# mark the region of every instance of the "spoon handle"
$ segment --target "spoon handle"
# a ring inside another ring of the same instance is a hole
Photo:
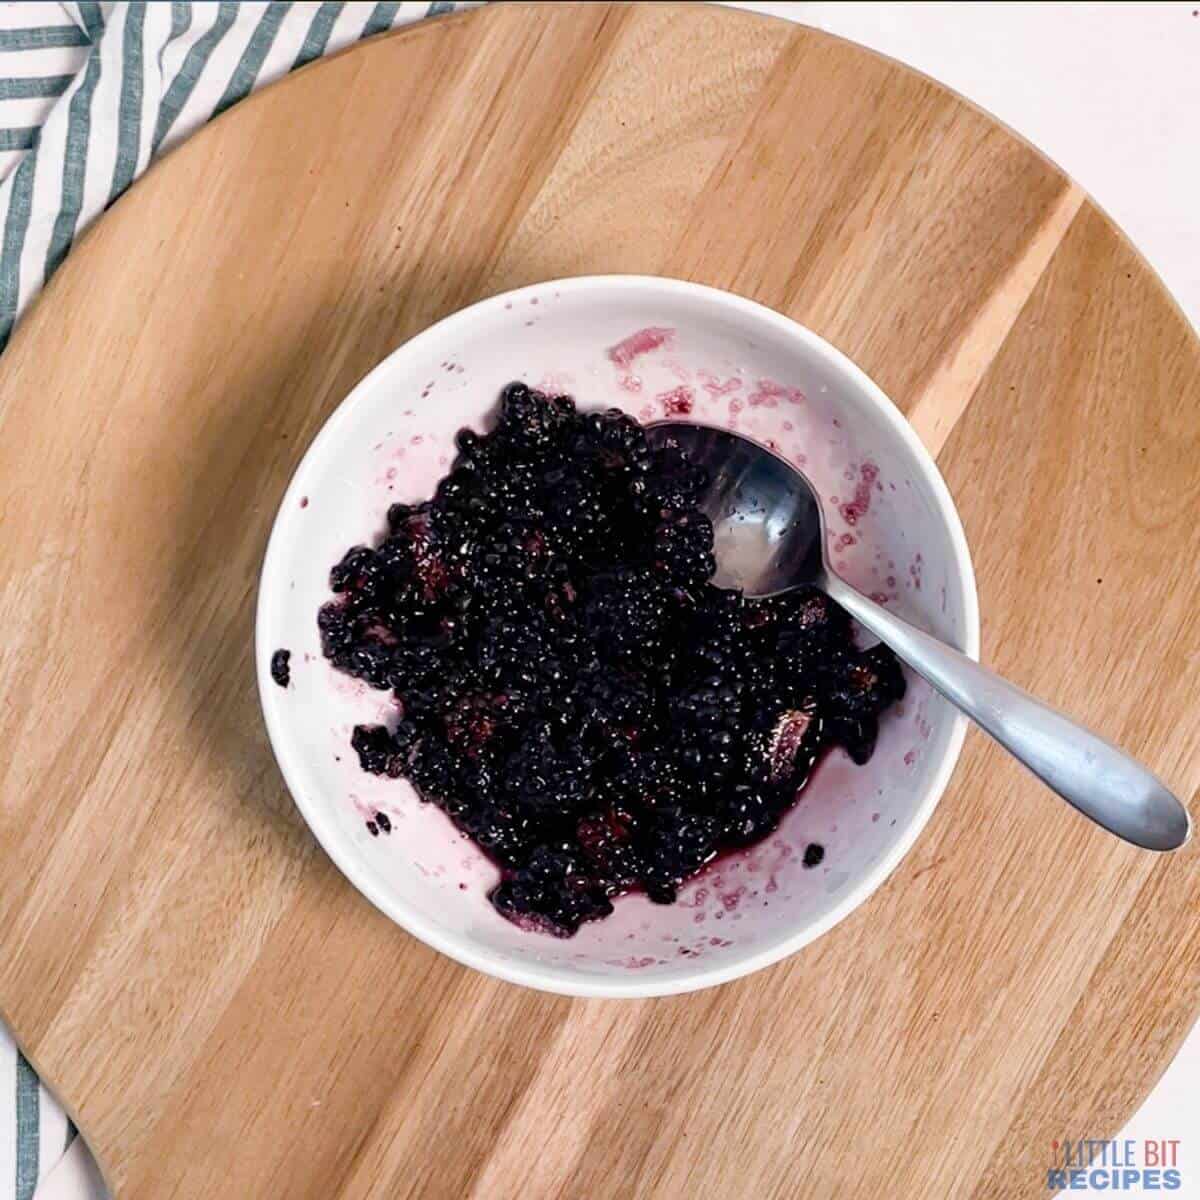
[[[866,597],[829,571],[824,580],[828,594],[864,627],[883,641],[906,663],[1076,809],[1116,835],[1143,848],[1164,852],[1181,846],[1190,834],[1190,820],[1186,808],[1147,768],[1115,746],[939,640],[913,626]]]

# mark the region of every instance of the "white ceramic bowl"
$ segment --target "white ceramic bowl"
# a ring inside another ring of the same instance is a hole
[[[848,579],[973,656],[978,653],[978,595],[958,514],[936,467],[901,414],[871,380],[820,337],[757,303],[695,284],[651,277],[598,276],[536,285],[483,301],[445,319],[396,350],[360,382],[310,446],[282,501],[263,565],[257,614],[256,662],[267,730],[291,793],[320,843],[356,887],[410,933],[463,963],[507,980],[568,995],[639,996],[677,993],[734,979],[789,955],[827,930],[870,896],[913,844],[941,795],[960,751],[966,722],[924,684],[914,679],[902,707],[884,717],[876,754],[865,767],[854,767],[839,749],[828,757],[776,834],[685,887],[675,906],[655,906],[636,894],[617,900],[614,915],[564,940],[521,931],[495,914],[486,899],[497,871],[433,806],[421,804],[407,783],[367,776],[348,744],[353,724],[387,719],[389,698],[334,672],[321,657],[315,615],[329,595],[328,571],[348,547],[380,535],[389,502],[426,498],[453,458],[453,434],[464,425],[485,427],[502,385],[516,378],[571,393],[582,407],[619,406],[647,420],[690,401],[698,419],[735,426],[801,463],[827,502],[836,561]],[[291,650],[291,685],[283,690],[270,679],[269,660],[278,647]],[[391,835],[371,837],[365,820],[379,810],[390,814]],[[810,841],[826,847],[822,865],[804,869],[802,853]]]

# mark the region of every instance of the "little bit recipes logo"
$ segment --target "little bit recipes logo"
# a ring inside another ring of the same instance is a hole
[[[1156,1191],[1176,1191],[1182,1187],[1178,1139],[1112,1140],[1079,1139],[1052,1143],[1052,1163],[1047,1173],[1047,1188],[1051,1191],[1123,1191],[1138,1194]]]

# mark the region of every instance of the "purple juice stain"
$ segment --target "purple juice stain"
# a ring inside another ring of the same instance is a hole
[[[290,664],[291,652],[286,649],[278,649],[272,655],[270,662],[270,673],[274,682],[282,688],[287,688],[290,683]]]

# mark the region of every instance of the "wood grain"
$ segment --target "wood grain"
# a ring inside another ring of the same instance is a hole
[[[391,35],[304,70],[227,113],[150,171],[87,236],[23,323],[0,365],[0,736],[0,1006],[32,1058],[76,1114],[119,1197],[783,1197],[1043,1194],[1051,1139],[1111,1134],[1151,1087],[1200,1009],[1200,861],[1195,848],[1158,858],[1121,846],[1050,799],[1005,756],[973,737],[947,796],[908,860],[863,908],[792,960],[717,991],[646,1003],[569,1000],[522,991],[469,973],[408,937],[360,899],[317,849],[285,794],[259,721],[249,653],[253,585],[277,499],[304,446],[355,381],[397,343],[462,303],[558,273],[662,271],[737,290],[801,319],[843,348],[880,381],[928,440],[956,494],[978,566],[988,658],[1140,753],[1188,798],[1200,787],[1200,734],[1193,681],[1200,661],[1200,346],[1145,265],[1078,189],[1024,143],[958,98],[894,64],[815,32],[710,6],[505,5]]]

